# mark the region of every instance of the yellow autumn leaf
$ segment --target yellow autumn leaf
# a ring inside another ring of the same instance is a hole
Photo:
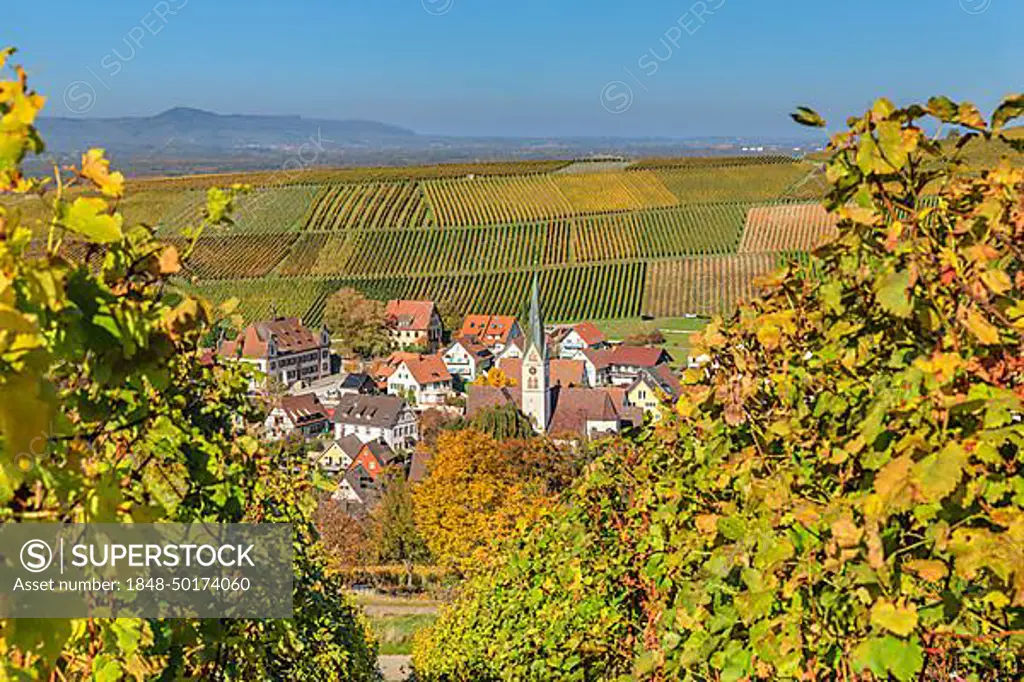
[[[979,342],[985,345],[994,345],[1000,343],[1000,336],[997,328],[989,322],[984,316],[974,309],[967,309],[963,316],[963,323],[965,326]]]
[[[1004,294],[1012,288],[1012,283],[1007,273],[1001,270],[987,270],[981,274],[981,279],[992,292],[998,295]]]
[[[851,548],[859,545],[863,536],[863,529],[857,527],[852,518],[848,516],[844,516],[832,524],[831,529],[833,537],[841,548]]]
[[[916,607],[912,604],[908,605],[896,604],[880,598],[871,609],[870,618],[872,625],[880,629],[886,630],[900,636],[909,636],[917,626],[918,619]]]
[[[160,274],[177,274],[181,269],[178,250],[172,245],[165,248],[161,253],[158,262]]]
[[[941,561],[933,560],[912,560],[903,565],[905,569],[917,575],[923,579],[930,582],[938,582],[944,578],[948,573],[945,565]]]
[[[119,172],[109,173],[110,162],[105,158],[103,149],[91,149],[82,156],[82,162],[81,175],[95,184],[104,195],[117,198],[123,197],[124,187],[124,176]]]

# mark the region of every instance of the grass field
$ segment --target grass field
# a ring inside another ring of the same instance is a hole
[[[622,341],[631,336],[656,332],[661,332],[666,341],[660,346],[672,355],[676,366],[684,366],[690,349],[689,336],[694,332],[701,331],[708,322],[708,318],[686,318],[680,317],[644,318],[635,317],[619,319],[598,321],[597,325],[611,341]]]
[[[378,641],[380,655],[407,655],[411,654],[414,636],[420,630],[433,624],[437,617],[437,615],[394,615],[374,617],[369,617],[370,625]]]
[[[395,597],[373,594],[360,593],[352,596],[366,615],[379,644],[380,656],[410,655],[414,635],[420,630],[431,625],[436,619],[440,603],[432,600],[414,597]]]

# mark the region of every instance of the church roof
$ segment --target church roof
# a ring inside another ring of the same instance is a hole
[[[546,340],[540,304],[538,277],[535,275],[533,280],[530,307],[526,349],[532,347],[537,349],[544,358],[547,353]]]

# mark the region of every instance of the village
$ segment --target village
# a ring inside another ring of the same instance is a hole
[[[338,484],[332,497],[354,515],[370,511],[382,493],[385,472],[399,471],[410,483],[423,479],[428,469],[429,449],[415,447],[421,438],[421,422],[427,412],[450,419],[471,420],[489,409],[513,409],[528,421],[534,433],[564,444],[585,444],[660,420],[663,410],[679,397],[680,383],[670,354],[660,347],[611,342],[592,321],[561,325],[545,325],[536,281],[530,297],[528,319],[482,313],[466,315],[459,329],[445,329],[439,309],[432,301],[391,300],[386,303],[385,329],[393,352],[372,359],[338,358],[333,354],[331,329],[312,330],[297,317],[277,317],[245,326],[235,338],[221,338],[215,351],[220,358],[252,364],[256,373],[251,392],[269,401],[263,436],[269,440],[293,439],[304,443],[312,464]]]

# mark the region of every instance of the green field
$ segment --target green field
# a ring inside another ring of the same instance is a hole
[[[660,331],[666,340],[661,346],[673,356],[675,367],[684,366],[691,347],[690,337],[693,332],[701,331],[707,324],[707,318],[664,317],[651,319],[631,318],[598,321],[597,325],[611,341],[623,341],[633,335],[645,335]]]

